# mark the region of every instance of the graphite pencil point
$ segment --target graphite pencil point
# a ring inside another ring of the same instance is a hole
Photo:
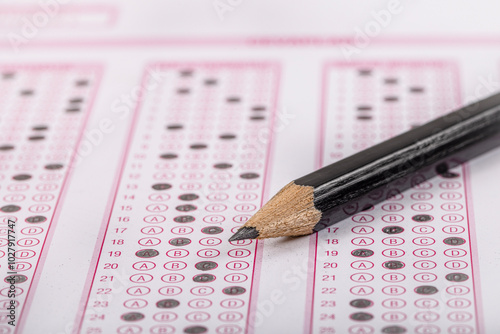
[[[248,239],[256,239],[259,235],[259,233],[255,227],[242,227],[228,240],[230,241],[234,241]]]

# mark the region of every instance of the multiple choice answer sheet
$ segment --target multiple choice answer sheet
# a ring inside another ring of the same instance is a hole
[[[44,263],[43,249],[49,246],[53,230],[58,222],[58,214],[63,204],[70,171],[71,153],[79,142],[99,84],[100,68],[95,66],[64,65],[14,66],[1,66],[0,88],[2,92],[1,105],[1,143],[0,147],[1,171],[1,228],[2,233],[0,254],[5,261],[0,265],[3,281],[0,293],[2,297],[2,324],[12,320],[6,316],[10,314],[9,308],[14,305],[17,313],[21,314],[30,300],[30,290],[36,288],[38,270]],[[2,331],[9,333],[12,329],[4,325]]]
[[[154,333],[173,333],[180,327],[187,333],[217,332],[226,333],[243,332],[250,307],[255,273],[259,274],[255,240],[244,240],[228,243],[227,239],[260,207],[269,163],[269,140],[262,135],[270,132],[277,94],[278,70],[276,64],[256,63],[194,63],[153,64],[146,70],[144,87],[158,85],[155,89],[144,91],[135,114],[126,156],[115,193],[111,195],[112,211],[104,233],[104,242],[98,254],[95,272],[87,279],[91,287],[86,301],[81,333],[139,333],[143,331]]]
[[[500,270],[500,228],[497,222],[500,153],[498,149],[426,182],[416,178],[413,187],[315,234],[303,237],[228,242],[228,238],[287,182],[420,125],[467,103],[500,90],[500,48],[495,38],[481,35],[465,39],[374,36],[367,45],[339,35],[285,36],[246,35],[227,37],[211,19],[219,20],[217,12],[203,23],[214,27],[211,38],[173,38],[168,29],[151,36],[153,26],[140,14],[131,25],[131,12],[152,13],[129,2],[110,2],[100,5],[77,2],[61,9],[48,26],[38,26],[35,36],[13,42],[11,32],[22,34],[23,18],[39,14],[37,5],[4,5],[0,18],[0,145],[0,334],[23,333],[73,334],[274,333],[366,334],[385,333],[450,334],[499,333],[496,308]],[[251,3],[239,5],[224,14],[230,25]],[[358,13],[359,24],[372,21]],[[401,13],[408,20],[415,18],[410,11]]]
[[[478,333],[477,323],[478,317],[475,296],[477,269],[472,258],[476,241],[473,217],[468,215],[469,198],[467,168],[459,168],[423,183],[417,174],[412,176],[414,186],[403,194],[395,193],[382,203],[353,216],[344,223],[331,226],[312,237],[315,267],[311,295],[311,331],[326,333],[346,332],[354,333],[402,333],[412,330],[417,333],[439,333],[442,329],[450,333]],[[331,63],[324,67],[326,97],[322,116],[326,119],[322,133],[323,147],[320,165],[330,163],[445,113],[459,104],[460,94],[457,90],[459,78],[455,64],[444,62],[394,62]],[[346,134],[345,127],[355,130]]]

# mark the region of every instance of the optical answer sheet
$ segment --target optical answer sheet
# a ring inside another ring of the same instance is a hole
[[[329,227],[312,238],[315,266],[311,297],[311,329],[317,332],[333,333],[337,331],[355,333],[379,332],[386,333],[406,332],[410,326],[417,333],[437,333],[443,330],[452,333],[478,333],[479,316],[477,302],[477,261],[474,257],[476,241],[473,216],[468,215],[469,200],[467,168],[462,167],[425,182],[416,174],[412,176],[412,189],[402,193],[394,193],[383,203],[353,216],[345,222]],[[394,62],[331,63],[324,66],[325,90],[328,95],[324,100],[323,113],[325,127],[322,132],[323,152],[320,163],[330,163],[363,148],[432,119],[459,105],[460,95],[457,69],[454,63],[440,62]],[[347,126],[355,131],[349,134],[342,130]],[[339,307],[339,300],[344,300],[345,307]]]
[[[254,140],[269,132],[275,107],[279,71],[276,65],[263,63],[152,64],[143,78],[146,85],[160,85],[152,93],[144,92],[135,115],[134,128],[116,193],[112,195],[113,206],[94,273],[88,278],[92,288],[86,301],[81,332],[100,332],[138,333],[143,330],[155,333],[171,333],[182,327],[186,333],[215,332],[243,332],[246,315],[250,312],[252,291],[256,288],[253,275],[260,273],[255,240],[232,242],[227,248],[227,240],[260,206],[270,157],[269,140]],[[147,72],[154,72],[163,82],[155,83],[155,77]]]
[[[66,160],[73,154],[73,163],[49,161],[67,166],[70,172],[49,241],[36,249],[43,260],[18,287],[26,293],[19,301],[17,333],[94,333],[405,333],[495,333],[498,327],[493,306],[499,289],[494,279],[500,267],[492,246],[498,243],[493,208],[498,198],[494,167],[500,159],[496,150],[472,163],[393,197],[371,209],[315,235],[300,238],[230,243],[226,239],[254,213],[267,199],[290,180],[420,124],[470,100],[492,93],[499,71],[498,47],[487,44],[474,48],[446,45],[431,48],[425,58],[414,56],[417,49],[409,40],[406,48],[375,44],[354,61],[346,61],[338,47],[282,46],[271,47],[171,47],[160,44],[143,48],[127,48],[127,59],[122,59],[123,50],[92,47],[92,58],[79,51],[47,46],[37,50],[37,58],[23,53],[14,60],[2,54],[1,62],[18,69],[44,68],[44,75],[58,73],[56,64],[72,64],[65,93],[47,84],[42,87],[55,89],[43,99],[61,98],[58,117],[90,116],[78,149],[68,140]],[[2,170],[2,207],[17,205],[7,185],[22,184],[33,190],[41,183],[36,177],[12,179],[15,174]],[[24,84],[19,89],[2,92],[11,99],[31,104]],[[13,217],[27,226],[26,217],[13,212],[2,212],[4,218]],[[0,325],[5,334],[15,332],[8,324]],[[84,75],[88,85],[80,87],[78,75]],[[6,254],[0,258],[2,271],[7,267]],[[30,137],[33,124],[22,123]],[[35,92],[42,81],[30,80]],[[75,103],[80,103],[80,113],[73,111]],[[47,317],[49,308],[59,317]],[[1,145],[12,145],[5,136]],[[61,173],[64,168],[42,173]]]
[[[0,208],[1,216],[1,257],[6,261],[0,265],[4,279],[0,293],[2,297],[2,324],[14,319],[6,317],[14,305],[18,313],[23,312],[31,297],[30,290],[35,289],[38,282],[39,268],[43,266],[44,258],[43,250],[50,243],[66,193],[67,181],[71,170],[70,165],[72,154],[82,137],[85,123],[90,114],[99,82],[101,70],[99,66],[86,66],[66,64],[57,65],[18,65],[0,66],[1,77],[0,86],[2,92],[1,111],[1,143],[0,148],[1,170],[0,178],[2,203]],[[3,327],[4,331],[10,332],[9,327]]]

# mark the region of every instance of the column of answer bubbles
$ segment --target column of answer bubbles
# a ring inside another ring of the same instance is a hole
[[[275,110],[274,104],[278,75],[276,66],[265,64],[209,64],[159,64],[152,67],[161,79],[152,89],[145,91],[136,114],[131,137],[108,225],[81,326],[81,332],[156,333],[241,333],[245,330],[250,304],[250,296],[254,280],[256,241],[249,240],[229,243],[227,239],[260,207],[268,163],[269,137],[262,138],[262,133],[269,134]],[[145,81],[150,83],[155,78],[146,74]]]
[[[414,187],[403,194],[396,192],[375,207],[370,207],[345,221],[321,231],[317,238],[314,294],[311,325],[312,331],[324,333],[475,333],[474,287],[469,232],[471,223],[467,219],[465,180],[462,168],[452,171],[446,171],[433,180],[424,182],[419,175],[412,176]],[[416,126],[447,112],[459,104],[458,93],[455,89],[459,87],[456,66],[445,62],[363,62],[357,63],[335,63],[326,66],[327,86],[326,104],[323,111],[324,119],[322,162],[328,164]]]
[[[7,272],[13,271],[16,282],[16,295],[15,299],[18,324],[30,307],[26,303],[34,292],[37,283],[34,279],[46,247],[45,240],[57,222],[54,218],[60,205],[63,189],[67,184],[72,156],[78,146],[86,120],[91,110],[91,105],[94,98],[100,74],[99,67],[70,65],[64,66],[18,66],[0,67],[0,195],[1,199],[0,212],[0,266],[2,280],[0,284],[1,305],[4,309],[9,304],[8,291]],[[9,220],[15,221],[15,265],[8,271],[7,260],[8,251],[7,242],[7,225]],[[10,333],[12,329],[8,325],[0,325],[1,330]],[[7,321],[5,311],[0,319],[3,324]]]

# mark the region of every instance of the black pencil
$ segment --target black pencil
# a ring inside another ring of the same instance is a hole
[[[421,126],[290,182],[271,199],[228,240],[232,241],[246,239],[260,239],[284,236],[298,236],[312,233],[339,221],[412,186],[440,174],[446,177],[454,177],[448,170],[500,144],[500,93],[450,113]]]

